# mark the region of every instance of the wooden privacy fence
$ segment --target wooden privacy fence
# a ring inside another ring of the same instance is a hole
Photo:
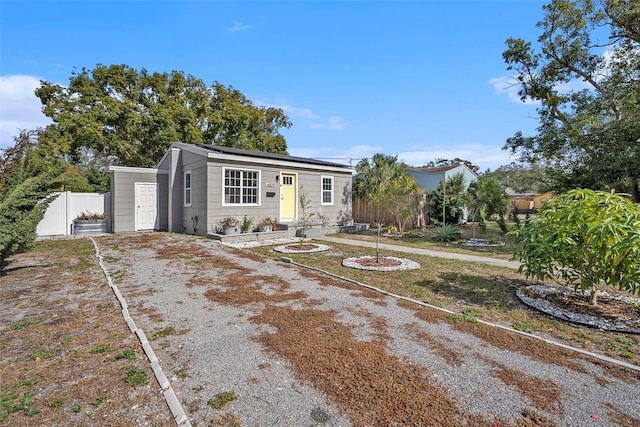
[[[354,197],[352,201],[352,215],[356,223],[363,223],[374,224],[380,221],[387,226],[392,225],[398,225],[395,215],[376,206],[371,205],[366,198]],[[415,201],[412,214],[403,225],[403,229],[412,228],[421,228],[429,225],[429,216],[431,203],[426,193],[425,194],[411,195],[407,196],[407,202],[411,203]]]

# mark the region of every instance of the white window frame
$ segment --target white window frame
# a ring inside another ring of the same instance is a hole
[[[334,176],[322,175],[320,182],[320,201],[322,206],[334,205],[335,180]],[[325,190],[324,185],[326,179],[330,180],[331,186],[331,190]],[[329,191],[331,198],[330,202],[324,202],[324,195]]]
[[[183,198],[183,202],[184,207],[191,207],[192,203],[192,182],[193,176],[191,170],[184,172],[183,179],[184,179],[183,184],[183,192],[184,196]],[[190,177],[187,182],[187,176]]]
[[[261,171],[256,169],[252,169],[237,167],[222,167],[222,179],[221,186],[222,206],[260,206],[261,198]],[[226,202],[226,186],[225,182],[226,178],[226,171],[239,171],[243,173],[240,179],[241,183],[240,188],[240,193],[241,203],[232,203]],[[244,173],[246,172],[257,173],[256,197],[256,203],[244,203],[242,202],[244,186],[241,184],[244,180]]]

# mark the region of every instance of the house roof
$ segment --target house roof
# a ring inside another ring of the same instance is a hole
[[[324,166],[350,168],[346,165],[319,160],[307,158],[284,155],[265,152],[248,150],[208,144],[192,144],[194,145],[211,152],[215,152],[223,154],[239,155],[241,156],[265,159],[278,160],[300,163]]]
[[[460,163],[451,165],[435,167],[407,167],[408,170],[424,173],[431,174],[441,173],[449,171],[460,167],[461,166],[467,166]]]

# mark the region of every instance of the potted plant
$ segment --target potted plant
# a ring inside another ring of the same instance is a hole
[[[236,227],[238,226],[239,222],[236,218],[232,217],[228,216],[230,217],[225,217],[219,220],[219,223],[223,231],[224,236],[225,235],[230,235],[235,233],[236,231]]]
[[[73,234],[76,235],[88,234],[107,233],[107,224],[106,213],[92,213],[88,211],[87,212],[83,212],[74,218],[73,223]]]
[[[277,227],[276,223],[273,219],[269,217],[264,217],[260,222],[257,226],[258,226],[260,232],[268,232],[275,231]]]

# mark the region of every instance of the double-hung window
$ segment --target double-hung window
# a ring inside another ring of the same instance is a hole
[[[260,178],[259,171],[254,170],[228,169],[224,168],[224,172],[223,195],[224,193],[223,205],[259,205],[259,190],[260,186],[259,182]]]
[[[191,206],[191,176],[191,171],[188,171],[184,173],[184,206],[187,207]]]
[[[334,205],[334,180],[333,176],[321,176],[321,205]]]

